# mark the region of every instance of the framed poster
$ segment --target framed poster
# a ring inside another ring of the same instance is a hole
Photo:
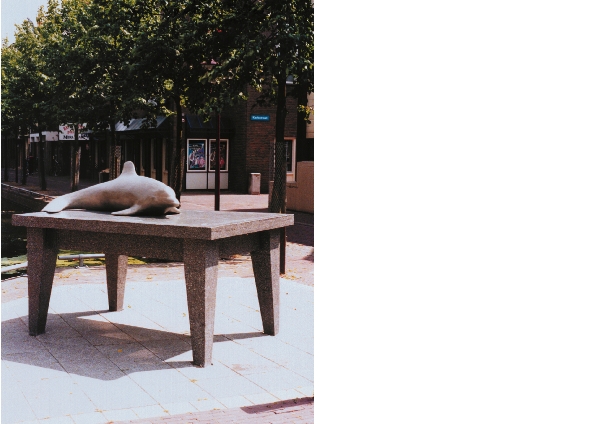
[[[219,162],[221,171],[228,171],[228,140],[220,139],[220,158]],[[216,165],[215,161],[216,157],[216,140],[210,140],[210,153],[209,170],[212,171],[216,170]]]
[[[196,139],[188,139],[187,158],[187,171],[206,171],[206,140]]]

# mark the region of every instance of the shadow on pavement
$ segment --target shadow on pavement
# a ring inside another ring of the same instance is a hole
[[[106,381],[115,380],[133,372],[158,370],[173,367],[182,368],[195,366],[189,361],[165,361],[191,351],[191,337],[187,335],[122,324],[114,324],[105,320],[94,312],[79,312],[57,315],[49,314],[45,333],[35,337],[29,335],[26,326],[21,318],[16,318],[2,322],[2,360],[14,362],[57,371],[61,371]],[[268,336],[261,332],[214,335],[213,343]]]

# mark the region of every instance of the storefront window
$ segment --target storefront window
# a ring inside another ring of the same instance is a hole
[[[223,170],[227,170],[227,157],[228,157],[227,153],[228,141],[226,140],[220,140],[220,159],[219,161],[220,165],[219,169],[223,171]],[[216,168],[216,164],[215,162],[216,156],[216,140],[210,140],[210,159],[209,170],[213,172]]]
[[[292,151],[293,145],[293,141],[291,140],[285,140],[286,154],[286,166],[287,172],[291,172],[293,171],[292,166],[292,155],[293,149]]]
[[[206,140],[189,140],[188,143],[188,156],[187,154],[188,171],[206,171],[206,153],[205,155]]]

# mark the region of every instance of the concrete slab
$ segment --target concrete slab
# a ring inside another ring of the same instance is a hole
[[[217,409],[235,408],[314,395],[313,330],[313,287],[281,279],[282,324],[278,336],[264,336],[262,328],[253,278],[221,277],[218,282],[213,361],[213,365],[206,368],[192,366],[184,279],[136,281],[127,283],[124,311],[107,312],[105,284],[89,283],[80,275],[80,284],[57,285],[53,289],[47,333],[36,338],[27,335],[27,299],[12,300],[2,304],[2,423],[51,422],[86,423],[156,418]]]

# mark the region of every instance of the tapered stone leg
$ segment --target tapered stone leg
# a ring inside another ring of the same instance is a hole
[[[218,272],[218,246],[215,241],[184,240],[184,247],[183,252],[185,277],[193,357],[193,364],[202,367],[212,363],[212,355]]]
[[[259,250],[251,252],[252,263],[263,325],[264,333],[270,335],[277,335],[279,328],[280,276],[279,272],[280,262],[280,237],[279,230],[272,230],[260,233],[260,246]]]
[[[107,279],[107,289],[108,295],[109,311],[119,311],[123,309],[124,296],[126,280],[128,257],[127,255],[110,254],[105,254],[106,271]]]
[[[44,333],[46,324],[58,251],[57,244],[57,236],[55,230],[34,228],[27,228],[27,253],[28,265],[27,269],[28,279],[29,315],[29,335],[36,336]]]

